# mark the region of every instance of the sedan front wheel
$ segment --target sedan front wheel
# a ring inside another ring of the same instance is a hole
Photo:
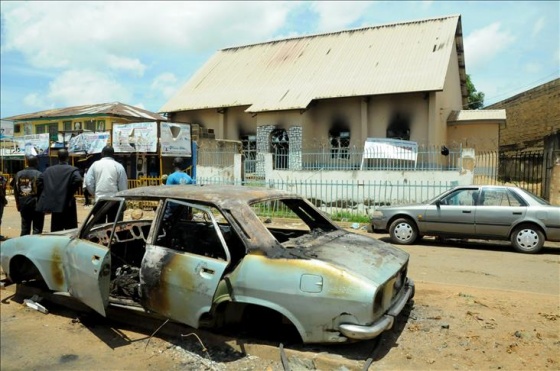
[[[418,230],[415,224],[410,219],[404,218],[399,218],[394,221],[391,225],[389,231],[391,242],[396,244],[409,245],[413,244],[418,238]]]
[[[544,245],[545,239],[543,232],[537,227],[530,225],[521,225],[523,226],[516,227],[511,236],[511,242],[515,250],[519,252],[526,253],[536,253],[540,251]]]

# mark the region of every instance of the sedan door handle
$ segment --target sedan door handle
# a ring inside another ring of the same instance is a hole
[[[462,213],[471,213],[471,211],[469,210],[463,210]]]
[[[214,270],[206,268],[202,268],[202,273],[211,274],[213,275],[215,272]]]
[[[522,212],[513,212],[513,215],[522,215]]]

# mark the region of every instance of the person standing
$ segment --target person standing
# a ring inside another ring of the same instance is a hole
[[[88,190],[87,191],[86,180],[88,169],[87,167],[84,171],[84,178],[82,188],[82,192],[84,196],[84,207],[92,206],[91,205],[90,194]]]
[[[0,173],[0,233],[1,231],[1,225],[4,209],[8,202],[6,196],[7,183],[8,183],[7,179],[2,175]],[[6,238],[4,235],[0,234],[0,241],[4,241]]]
[[[83,179],[81,176],[78,168],[68,164],[69,152],[65,149],[58,150],[58,157],[59,163],[49,167],[44,171],[38,179],[38,190],[40,194],[37,206],[37,210],[44,213],[51,213],[51,232],[69,229],[77,228],[77,211],[75,195],[76,192],[82,184]]]
[[[17,173],[14,179],[14,196],[17,209],[20,213],[21,219],[21,236],[32,234],[41,234],[43,229],[45,216],[43,212],[37,211],[37,202],[40,195],[38,188],[38,180],[42,173],[37,169],[38,161],[37,156],[27,156],[27,167]]]
[[[173,173],[169,175],[165,184],[168,185],[191,184],[193,182],[191,177],[186,173],[182,170],[183,164],[183,159],[179,157],[176,157],[173,162],[173,165],[175,169]]]
[[[103,148],[101,153],[102,158],[92,164],[87,173],[85,179],[86,188],[94,198],[94,204],[102,197],[113,197],[117,192],[128,189],[128,180],[126,172],[122,164],[114,160],[114,148],[108,145]],[[118,208],[108,213],[108,221],[112,223],[115,219]]]

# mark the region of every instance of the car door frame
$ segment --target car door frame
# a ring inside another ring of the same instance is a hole
[[[76,237],[67,246],[65,253],[65,259],[66,263],[64,267],[68,283],[68,287],[70,295],[76,298],[86,305],[105,317],[106,315],[105,309],[108,305],[110,287],[111,267],[110,240],[112,242],[117,221],[112,222],[111,232],[108,246],[103,245],[92,242],[85,238],[86,235],[100,218],[104,211],[108,211],[110,204],[102,200],[96,203],[88,215]],[[113,198],[104,199],[113,202],[119,202],[119,214],[124,206],[124,198]]]
[[[231,255],[219,226],[210,209],[205,206],[175,199],[167,199],[160,208],[157,222],[150,242],[147,246],[140,270],[141,305],[147,310],[188,325],[195,328],[199,328],[199,320],[202,314],[210,311],[215,293],[227,267],[231,262]],[[181,251],[168,246],[157,245],[158,234],[162,225],[166,209],[169,202],[175,202],[184,206],[194,208],[205,213],[212,224],[226,256],[226,260],[217,259],[186,251]]]
[[[441,200],[459,192],[478,191],[478,187],[466,187],[464,188],[456,189],[451,192],[446,193],[425,207],[422,217],[422,223],[421,233],[440,235],[473,235],[475,232],[475,221],[476,205],[450,205],[442,204]]]

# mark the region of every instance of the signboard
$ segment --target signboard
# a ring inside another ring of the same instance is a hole
[[[416,162],[418,153],[418,144],[412,141],[384,138],[367,138],[364,147],[364,152],[362,160],[361,168],[363,168],[365,158],[366,159],[389,159],[408,160]]]
[[[7,139],[7,140],[12,139],[13,139],[14,131],[14,125],[12,121],[1,120],[0,127],[0,140]]]
[[[180,123],[162,122],[160,125],[161,130],[160,131],[161,135],[160,139],[161,147],[161,156],[176,157],[192,157],[191,128],[191,124]]]
[[[44,133],[42,134],[26,135],[22,137],[18,137],[13,139],[17,146],[16,151],[24,153],[27,156],[31,155],[36,156],[46,154],[48,153],[49,145],[49,133]]]
[[[71,137],[67,140],[68,148],[68,152],[71,154],[92,154],[101,153],[102,149],[108,144],[109,140],[109,133],[105,132],[99,132],[95,133],[91,132],[85,132],[75,136]]]
[[[113,147],[116,153],[135,153],[140,152],[144,153],[151,152],[157,152],[157,143],[158,139],[156,122],[139,122],[141,123],[118,124],[117,123],[113,124],[112,132],[113,138]]]
[[[19,158],[23,159],[24,157],[24,153],[23,151],[19,151],[19,148],[15,147],[13,148],[0,148],[0,157],[5,158]]]

